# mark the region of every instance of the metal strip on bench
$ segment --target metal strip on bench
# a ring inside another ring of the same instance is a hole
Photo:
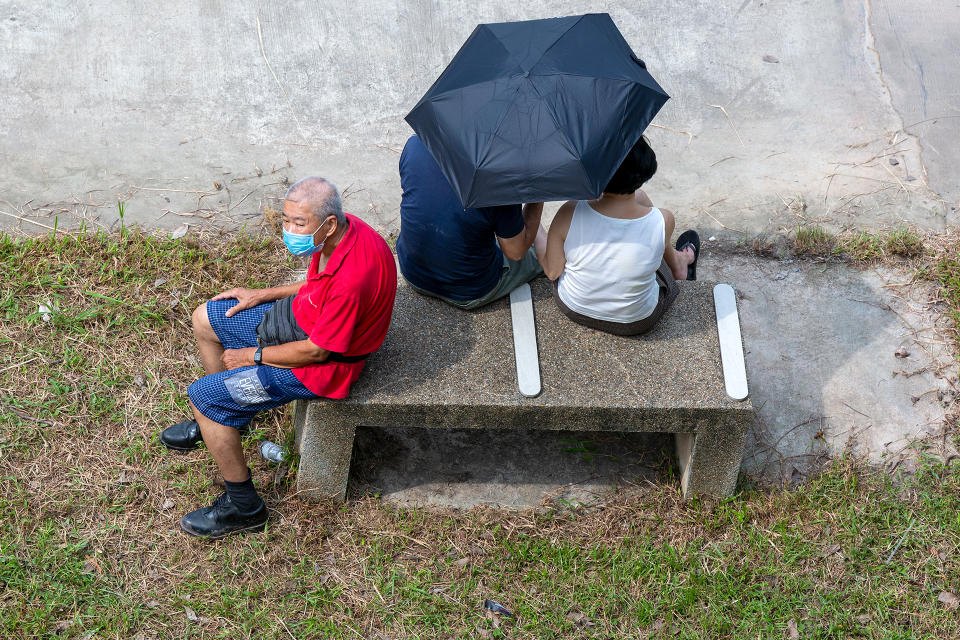
[[[741,400],[747,397],[748,390],[739,319],[734,289],[729,284],[719,284],[714,287],[714,298],[722,363],[726,392],[730,397],[736,400]]]
[[[523,284],[512,291],[510,295],[510,303],[519,392],[526,397],[534,397],[540,394],[542,390],[539,367],[539,361],[531,289],[529,284]]]

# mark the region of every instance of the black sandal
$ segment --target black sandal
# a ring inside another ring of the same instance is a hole
[[[676,250],[681,253],[688,246],[692,247],[694,252],[694,260],[688,266],[687,276],[686,280],[696,280],[696,266],[701,245],[699,236],[697,232],[693,230],[687,230],[678,237],[676,244]]]

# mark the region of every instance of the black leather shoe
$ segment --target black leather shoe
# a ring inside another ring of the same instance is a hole
[[[262,499],[259,507],[251,513],[241,513],[238,509],[230,500],[227,494],[223,493],[208,507],[196,510],[183,516],[180,522],[180,526],[183,531],[193,536],[217,539],[235,533],[262,531],[267,521],[267,509]]]
[[[194,420],[189,420],[174,425],[162,431],[160,438],[161,442],[167,447],[174,450],[183,451],[187,451],[196,449],[202,441],[202,435],[198,423]]]

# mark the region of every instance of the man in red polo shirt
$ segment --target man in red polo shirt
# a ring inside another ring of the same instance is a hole
[[[186,514],[179,524],[186,533],[216,539],[232,533],[263,530],[267,519],[266,506],[255,490],[241,446],[240,432],[256,413],[300,398],[345,398],[363,368],[365,358],[382,344],[390,323],[398,279],[393,256],[385,241],[367,223],[343,212],[336,187],[322,178],[308,177],[291,186],[284,201],[282,218],[284,242],[294,255],[312,256],[306,281],[268,289],[230,289],[195,309],[192,324],[207,375],[189,386],[188,393],[195,418],[165,429],[159,439],[172,450],[191,450],[204,441],[225,479],[226,491],[209,506]]]

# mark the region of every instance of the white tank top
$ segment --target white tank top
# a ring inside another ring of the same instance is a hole
[[[654,207],[648,214],[638,219],[619,219],[600,214],[585,201],[577,201],[564,246],[566,264],[558,283],[558,294],[563,303],[573,311],[592,318],[612,322],[627,323],[639,321],[651,315],[658,301],[659,293],[656,272],[663,258],[665,238],[664,218],[659,209]]]

